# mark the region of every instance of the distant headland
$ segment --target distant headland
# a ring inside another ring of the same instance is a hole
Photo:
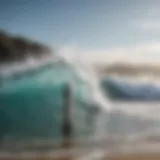
[[[0,30],[0,64],[17,61],[24,60],[28,57],[31,56],[36,58],[40,58],[51,54],[51,50],[48,46],[35,41],[33,41],[24,37],[20,36],[13,35],[4,31]]]
[[[126,63],[128,62],[122,63],[119,62],[108,65],[107,64],[105,65],[101,65],[101,64],[97,66],[95,66],[95,67],[97,71],[97,73],[102,74],[112,75],[125,76],[133,75],[133,76],[137,75],[135,76],[142,75],[148,75],[148,74],[156,76],[160,76],[160,65],[156,64],[136,64]]]

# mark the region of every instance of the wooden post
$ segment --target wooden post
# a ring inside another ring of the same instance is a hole
[[[72,121],[72,107],[73,109],[72,102],[72,89],[70,84],[68,83],[67,83],[64,88],[63,91],[63,106],[62,121],[62,131],[63,147],[70,147],[71,145],[71,138],[73,130]]]

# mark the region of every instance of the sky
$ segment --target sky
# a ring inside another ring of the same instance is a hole
[[[110,63],[119,61],[141,63],[160,63],[160,0],[0,0],[0,28],[8,31],[13,34],[26,36],[27,37],[47,44],[55,50],[61,52],[75,52],[89,61],[104,63]]]

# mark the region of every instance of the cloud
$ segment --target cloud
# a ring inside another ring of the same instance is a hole
[[[138,24],[141,29],[148,31],[154,31],[154,32],[160,29],[160,22],[156,20],[153,20],[149,21],[143,21]]]
[[[137,28],[142,30],[140,31],[150,31],[152,30],[154,32],[158,32],[156,31],[160,29],[160,21],[159,23],[160,11],[159,9],[160,5],[160,1],[153,1],[153,2],[149,0],[147,4],[147,0],[145,4],[143,1],[143,5],[140,7],[139,5],[137,12],[135,13],[139,13],[134,17],[130,18],[131,23],[130,23],[132,27],[136,27]]]

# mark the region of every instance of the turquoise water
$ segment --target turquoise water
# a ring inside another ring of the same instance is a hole
[[[0,100],[0,114],[1,130],[1,134],[9,137],[22,139],[25,138],[43,138],[48,137],[56,140],[61,138],[61,129],[62,111],[63,103],[62,98],[63,88],[66,83],[72,82],[75,91],[74,94],[74,112],[73,116],[76,116],[76,122],[74,122],[75,130],[75,134],[80,134],[88,132],[85,121],[83,123],[83,116],[85,116],[85,112],[79,108],[84,106],[84,102],[82,106],[83,98],[82,84],[75,79],[72,72],[65,66],[56,64],[51,64],[44,67],[30,71],[29,71],[8,77],[1,77]],[[83,125],[83,129],[79,127]],[[80,125],[78,125],[80,120]]]

